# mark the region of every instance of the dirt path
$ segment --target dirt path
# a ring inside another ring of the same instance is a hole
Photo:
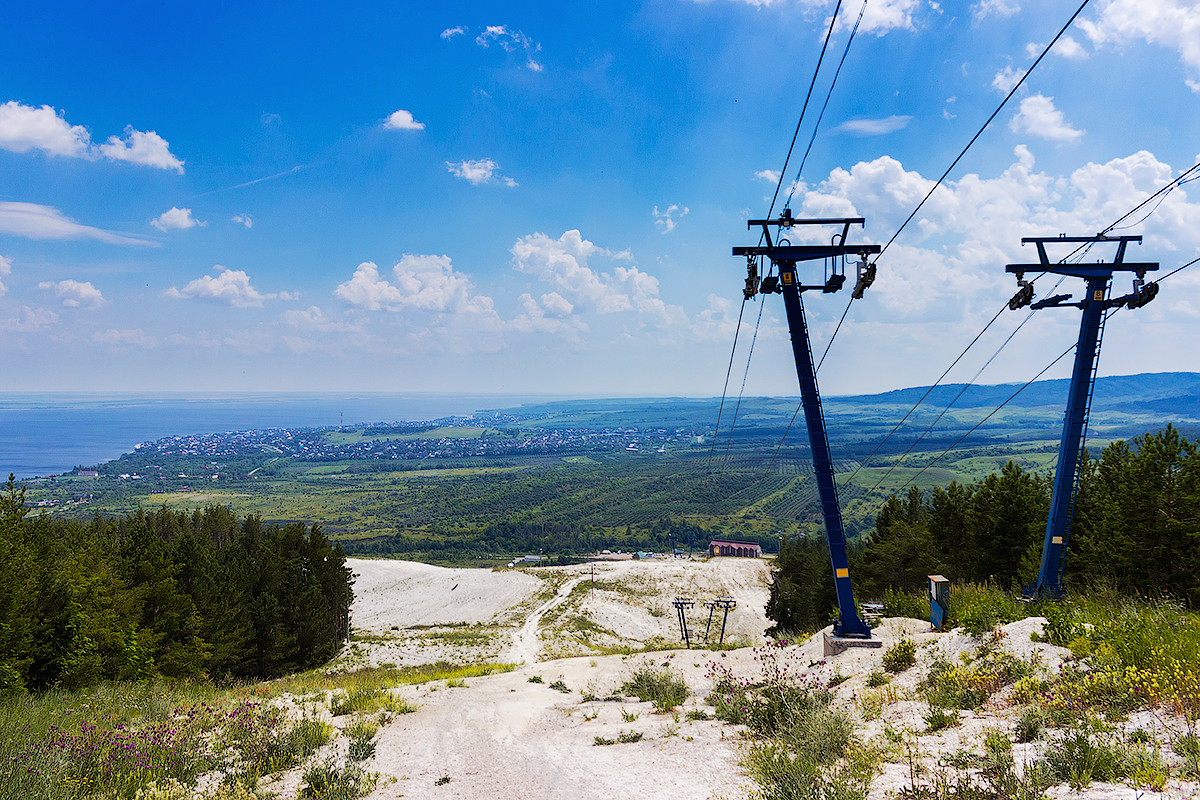
[[[567,600],[573,589],[587,576],[579,576],[565,582],[554,596],[533,611],[514,635],[512,645],[501,653],[500,661],[504,663],[534,664],[538,659],[538,654],[541,648],[541,643],[538,631],[541,620],[546,613]]]
[[[500,798],[519,800],[612,800],[622,798],[685,800],[744,797],[751,784],[737,766],[739,739],[729,736],[721,723],[655,714],[649,702],[583,702],[580,690],[614,691],[632,670],[634,659],[612,656],[595,659],[577,658],[528,665],[510,673],[469,680],[464,688],[447,688],[444,683],[412,691],[412,698],[422,705],[416,713],[399,716],[382,731],[372,768],[397,777],[397,782],[378,787],[369,800],[389,798]],[[703,664],[700,654],[685,654],[690,681],[700,691],[701,678],[690,660]],[[596,746],[596,736],[615,741],[621,734],[642,733],[641,741]],[[563,681],[569,693],[549,688],[555,681]],[[637,658],[660,662],[665,654]],[[531,676],[542,678],[542,683],[529,683]]]

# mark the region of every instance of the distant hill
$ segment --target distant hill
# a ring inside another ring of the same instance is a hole
[[[1200,416],[1200,373],[1176,373],[1148,373],[1135,375],[1102,377],[1097,379],[1093,406],[1094,410],[1126,411],[1131,412],[1190,410],[1190,418]],[[1065,407],[1069,379],[1036,381],[1020,393],[1009,405],[1027,408],[1051,406]],[[1008,384],[969,386],[956,405],[963,408],[994,406],[1004,401],[1020,384]],[[912,405],[930,388],[926,386],[895,390],[880,394],[836,397],[838,401],[865,404]],[[934,406],[948,404],[963,388],[964,384],[949,384],[936,387],[924,402]]]

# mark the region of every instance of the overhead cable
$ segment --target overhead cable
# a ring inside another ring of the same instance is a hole
[[[1028,77],[1054,46],[1091,0],[1083,0],[1079,7],[1044,49],[1027,71],[1023,74],[1001,102],[924,197],[886,243],[877,257],[876,262],[882,256],[950,173],[1023,84]]]
[[[742,302],[735,330],[735,334],[728,367],[716,424],[713,434],[713,438],[706,468],[706,474],[709,473],[718,435],[723,409],[733,365],[741,323],[743,317],[746,300],[745,297]]]
[[[1020,387],[992,411],[935,458],[914,475],[904,484],[893,492],[897,494],[910,485],[922,474],[933,466],[965,439],[1010,402],[1022,391],[1040,378],[1066,356],[1076,349],[1076,343],[1072,345],[1032,378]]]
[[[813,75],[791,143],[788,150],[766,218],[770,218],[772,212],[783,182],[787,173],[787,168],[816,82],[823,59],[833,31],[836,20],[840,10],[841,0],[838,0],[837,4],[832,15],[822,48]]]
[[[863,4],[851,31],[842,55],[834,75],[818,118],[815,124],[807,147],[797,172],[796,178],[790,186],[788,196],[785,202],[785,208],[790,207],[790,202],[799,183],[808,156],[813,146],[818,131],[845,61],[864,14],[868,0],[864,0]]]

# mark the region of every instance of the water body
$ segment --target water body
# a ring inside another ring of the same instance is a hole
[[[484,409],[512,408],[523,403],[563,399],[544,396],[433,394],[318,394],[314,393],[163,395],[135,396],[100,394],[52,394],[0,393],[0,479],[12,473],[21,478],[58,474],[80,466],[90,466],[114,459],[133,450],[137,444],[170,436],[239,431],[255,429],[317,427],[399,421],[420,421],[452,416],[465,416]]]

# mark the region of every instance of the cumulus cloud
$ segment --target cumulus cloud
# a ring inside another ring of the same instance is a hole
[[[164,169],[172,169],[183,175],[185,163],[169,152],[169,143],[154,131],[138,131],[130,127],[126,127],[124,140],[116,136],[110,136],[106,143],[99,146],[99,152],[108,159]]]
[[[1022,99],[1018,112],[1010,122],[1010,128],[1017,133],[1026,133],[1048,139],[1059,141],[1076,141],[1084,135],[1084,131],[1073,128],[1065,119],[1063,113],[1054,106],[1052,97],[1046,97],[1040,94]]]
[[[1012,66],[1007,66],[1002,70],[997,72],[992,81],[992,87],[1001,94],[1007,95],[1021,80],[1026,74],[1026,70],[1013,70]]]
[[[35,309],[28,306],[23,306],[21,315],[14,318],[0,318],[0,331],[23,333],[40,331],[57,323],[59,315],[51,310],[39,308]]]
[[[1193,91],[1200,92],[1200,6],[1189,0],[1107,0],[1101,3],[1096,19],[1082,19],[1077,24],[1097,47],[1111,43],[1119,46],[1130,41],[1139,40],[1177,50],[1190,76],[1185,82]]]
[[[400,109],[390,114],[383,124],[384,128],[392,130],[406,130],[419,131],[425,129],[425,124],[415,120],[413,114],[409,111]]]
[[[0,201],[0,232],[41,240],[56,239],[92,239],[111,244],[154,246],[156,243],[80,224],[63,215],[57,208],[31,203]]]
[[[676,204],[672,204],[662,213],[656,205],[652,211],[655,218],[655,225],[660,228],[660,232],[664,235],[673,231],[679,221],[689,213],[689,208]]]
[[[173,207],[153,220],[150,224],[161,231],[166,232],[173,230],[183,230],[198,226],[207,226],[206,222],[198,220],[193,217],[191,209]]]
[[[470,296],[473,286],[467,277],[454,269],[448,256],[405,254],[392,269],[393,282],[380,276],[377,265],[372,262],[364,262],[358,266],[353,276],[334,290],[334,296],[347,303],[371,311],[383,310],[397,312],[411,309],[438,312],[460,311],[492,304],[490,298]]]
[[[522,312],[507,323],[508,327],[517,332],[522,333],[562,334],[574,341],[578,341],[580,332],[588,330],[588,325],[580,318],[572,315],[573,306],[564,298],[555,292],[542,295],[540,304],[530,293],[522,293],[518,299]]]
[[[861,119],[849,120],[838,125],[835,130],[858,136],[872,136],[888,134],[906,127],[911,120],[912,116],[901,116],[893,115],[888,117],[875,119]]]
[[[781,174],[780,172],[768,169],[755,171],[755,177],[773,184],[778,183]]]
[[[73,157],[89,157],[91,148],[90,133],[82,126],[68,124],[62,113],[47,105],[39,107],[25,106],[12,100],[0,105],[0,148],[19,153],[37,149],[49,155]]]
[[[476,44],[485,49],[489,48],[491,44],[495,43],[507,53],[517,53],[523,55],[526,59],[525,66],[532,71],[539,72],[544,71],[544,66],[534,59],[534,55],[541,50],[540,44],[534,42],[520,30],[513,30],[503,25],[498,26],[486,26],[484,30],[475,40]]]
[[[457,35],[461,35],[466,33],[466,28],[463,26],[458,26],[446,29],[440,34],[440,38],[448,40]]]
[[[1146,150],[1101,164],[1090,163],[1063,177],[1036,171],[1033,156],[1025,146],[1016,147],[1014,163],[991,179],[969,174],[941,186],[881,262],[877,296],[882,321],[945,320],[1011,295],[1012,282],[999,265],[1028,261],[1031,254],[1020,249],[1022,236],[1056,236],[1060,233],[1083,234],[1103,229],[1170,181],[1175,173]],[[833,169],[828,178],[802,196],[804,217],[863,216],[868,220],[864,241],[885,241],[934,183],[886,156],[845,169]],[[1147,247],[1178,249],[1186,253],[1200,253],[1200,203],[1189,202],[1184,191],[1170,192],[1142,227],[1127,232],[1145,234]]]
[[[218,273],[215,277],[206,275],[190,282],[181,289],[172,286],[164,292],[164,296],[179,299],[195,299],[219,303],[227,303],[234,307],[261,307],[264,300],[275,299],[278,295],[271,293],[262,293],[252,286],[247,273],[241,270],[233,270],[216,264]]]
[[[231,217],[231,222],[243,225],[245,228],[249,229],[253,227],[254,222],[252,217],[248,214],[239,214]]]
[[[542,233],[535,233],[519,239],[511,249],[514,268],[520,272],[535,275],[578,310],[607,314],[634,311],[657,325],[664,326],[686,321],[686,316],[680,307],[667,304],[659,298],[659,282],[656,278],[632,265],[615,264],[611,272],[601,272],[589,266],[589,260],[596,257],[629,262],[633,259],[628,252],[615,253],[600,247],[582,237],[578,230],[569,230],[556,240]]]
[[[91,282],[82,282],[69,279],[56,282],[48,281],[39,283],[37,288],[47,291],[52,291],[57,298],[61,299],[63,305],[69,307],[83,307],[93,309],[99,308],[107,303],[100,290],[95,287]]]
[[[474,185],[481,185],[492,182],[493,178],[507,186],[514,187],[519,185],[516,181],[508,177],[498,174],[499,164],[490,158],[476,160],[467,160],[460,162],[445,162],[448,171],[455,176],[468,181]]]
[[[0,106],[0,148],[20,153],[35,150],[51,155],[92,159],[102,157],[116,161],[122,161],[165,169],[172,169],[182,174],[184,162],[170,153],[168,142],[153,131],[138,131],[130,126],[125,129],[125,139],[111,135],[106,143],[98,146],[92,145],[90,132],[83,126],[67,124],[64,114],[48,105],[37,107],[24,105],[14,101],[8,101]]]
[[[0,279],[11,274],[11,269],[12,263],[11,259],[0,255]],[[7,288],[1,279],[0,281],[0,297],[7,293]]]
[[[142,329],[110,329],[106,331],[96,331],[90,339],[95,343],[114,348],[122,348],[132,346],[149,349],[155,347],[157,343],[156,337],[145,333]]]

